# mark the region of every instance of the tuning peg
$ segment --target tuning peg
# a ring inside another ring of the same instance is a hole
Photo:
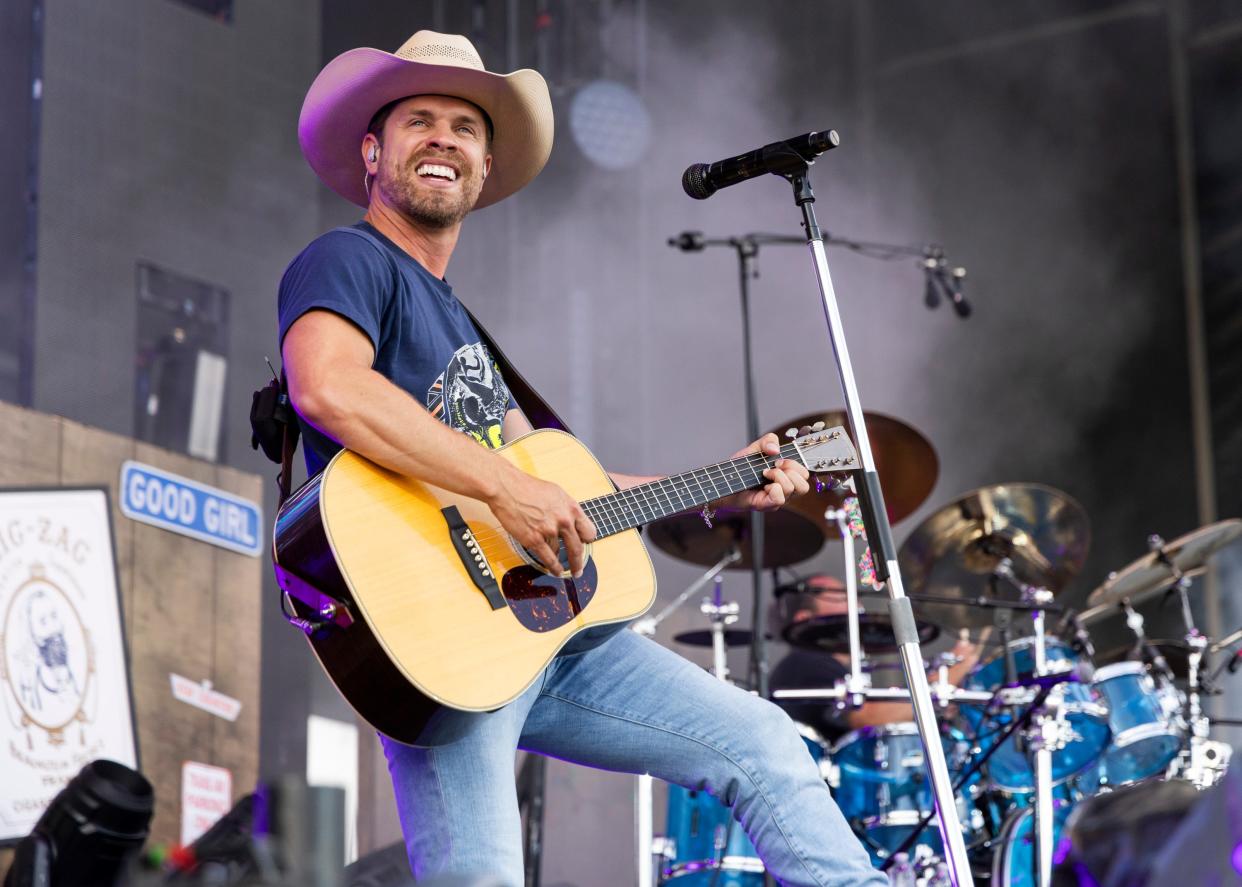
[[[786,429],[785,436],[790,439],[795,439],[798,435],[798,429],[790,427],[792,428]]]
[[[818,421],[811,426],[812,431],[817,432],[822,430],[826,427],[826,423],[823,421]]]

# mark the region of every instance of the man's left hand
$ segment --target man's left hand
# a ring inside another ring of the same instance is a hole
[[[760,489],[745,491],[723,500],[721,504],[729,507],[748,508],[763,511],[775,510],[785,504],[788,499],[809,492],[809,471],[800,463],[791,459],[775,458],[771,467],[762,472],[768,483]],[[770,457],[777,457],[780,453],[780,443],[776,434],[768,433],[754,443],[735,454],[732,459],[760,452]]]

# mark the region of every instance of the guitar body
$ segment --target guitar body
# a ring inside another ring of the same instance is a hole
[[[313,650],[333,682],[362,718],[388,737],[411,744],[444,707],[477,712],[499,709],[527,689],[568,640],[589,627],[629,621],[645,612],[655,600],[656,584],[652,564],[637,530],[632,529],[599,539],[591,546],[588,566],[579,580],[555,577],[536,569],[483,503],[389,471],[349,451],[343,451],[287,501],[276,518],[274,556],[280,567],[349,606],[353,622],[311,639]],[[612,493],[615,489],[606,472],[585,446],[565,432],[533,431],[496,451],[526,473],[557,483],[579,501]],[[469,558],[451,536],[450,519],[463,519],[503,598],[490,598],[476,585]]]

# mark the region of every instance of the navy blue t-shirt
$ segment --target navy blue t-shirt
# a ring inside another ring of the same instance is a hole
[[[335,229],[314,240],[286,269],[279,288],[278,313],[280,343],[293,323],[310,309],[327,309],[353,322],[371,340],[375,353],[373,368],[422,403],[435,418],[493,448],[501,445],[503,415],[515,405],[498,367],[448,283],[432,274],[365,221],[353,226]],[[303,420],[302,428],[308,474],[318,473],[342,446]]]

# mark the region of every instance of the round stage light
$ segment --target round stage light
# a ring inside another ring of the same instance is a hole
[[[643,101],[634,90],[619,82],[607,80],[595,80],[581,88],[572,99],[570,109],[570,128],[574,141],[585,156],[594,164],[605,169],[620,170],[634,166],[642,159],[649,145],[651,136],[651,120]]]

